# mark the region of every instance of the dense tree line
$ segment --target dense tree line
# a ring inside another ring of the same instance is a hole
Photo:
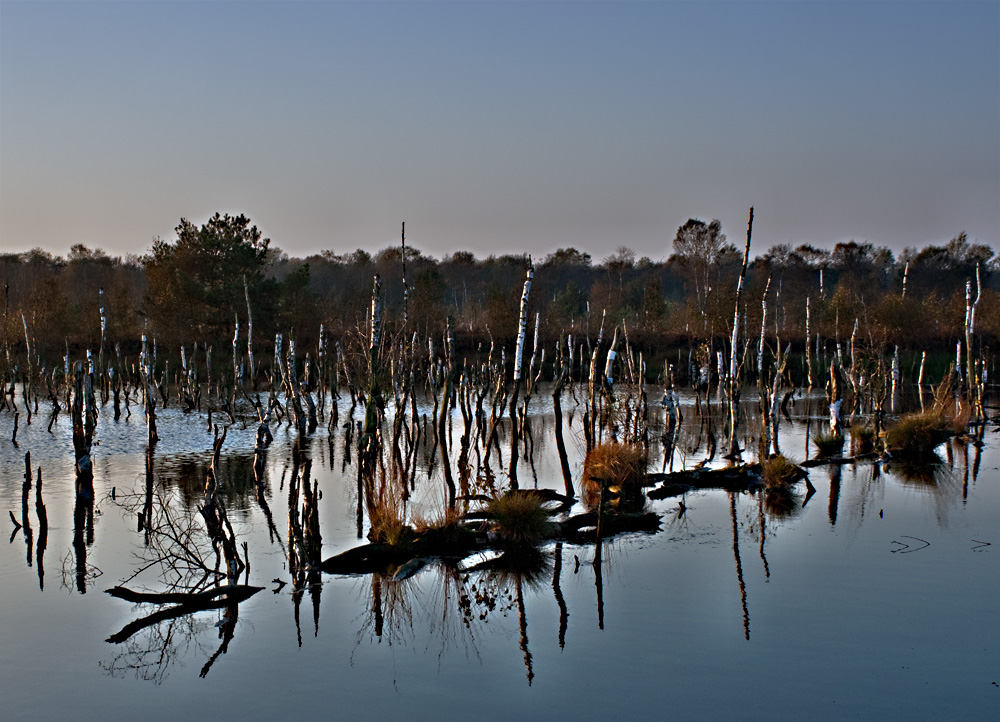
[[[117,345],[123,354],[135,353],[143,334],[156,339],[160,348],[175,349],[182,344],[211,343],[225,355],[237,323],[245,330],[250,303],[256,344],[267,350],[277,331],[295,339],[301,348],[315,347],[322,323],[327,339],[347,345],[365,329],[375,273],[380,276],[387,329],[407,338],[441,338],[450,318],[459,350],[468,354],[494,343],[509,353],[516,330],[520,289],[529,259],[521,254],[480,257],[458,250],[438,260],[402,246],[342,254],[327,251],[304,258],[291,258],[272,245],[245,216],[216,215],[200,227],[182,218],[173,241],[155,240],[145,256],[113,257],[77,244],[64,259],[37,249],[21,254],[0,254],[0,271],[4,285],[2,341],[8,369],[24,357],[25,329],[39,358],[60,358],[67,348],[75,355],[100,346],[103,308],[107,354]],[[869,345],[896,344],[905,349],[945,350],[964,335],[967,283],[977,306],[976,335],[987,346],[1000,338],[1000,260],[989,246],[970,243],[963,232],[944,245],[905,250],[898,258],[886,248],[867,243],[838,243],[831,251],[807,245],[777,245],[758,255],[749,269],[744,294],[747,336],[760,335],[763,292],[768,288],[767,342],[804,346],[808,298],[811,337],[846,340],[857,326]],[[622,247],[596,263],[587,253],[565,247],[536,260],[530,308],[540,318],[540,339],[547,345],[568,334],[587,345],[602,327],[620,326],[650,360],[680,347],[719,343],[729,335],[741,256],[717,223],[692,219],[678,229],[667,260],[655,261]]]

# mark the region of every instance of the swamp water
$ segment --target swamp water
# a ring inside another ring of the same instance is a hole
[[[659,532],[621,535],[599,545],[549,544],[527,569],[472,569],[492,555],[476,555],[454,565],[433,560],[408,579],[326,575],[297,589],[287,568],[288,488],[295,431],[282,424],[267,452],[265,507],[258,500],[251,466],[256,425],[232,425],[221,453],[221,489],[237,539],[245,544],[251,568],[242,582],[266,588],[239,605],[125,627],[162,607],[129,603],[103,593],[139,573],[149,552],[136,522],[146,488],[146,428],[137,408],[127,420],[101,414],[93,448],[95,500],[92,521],[75,513],[71,423],[64,413],[48,433],[45,413],[21,423],[14,448],[12,414],[0,414],[0,509],[31,523],[0,546],[0,717],[6,720],[179,719],[197,717],[252,720],[323,716],[362,720],[399,716],[414,720],[615,719],[803,719],[996,720],[1000,711],[1000,439],[988,426],[985,448],[953,442],[938,449],[942,463],[931,470],[867,464],[811,468],[812,496],[799,482],[792,507],[775,513],[758,494],[705,490],[645,504],[662,517]],[[159,441],[152,456],[153,488],[174,519],[205,532],[197,511],[214,440],[204,417],[171,407],[159,412]],[[343,399],[338,430],[318,429],[307,441],[312,478],[322,493],[318,507],[324,559],[360,544],[355,438],[346,439]],[[539,394],[529,407],[534,454],[519,461],[520,486],[563,490],[549,395]],[[793,460],[813,455],[807,437],[823,426],[822,399],[797,400],[791,422],[781,422],[781,448]],[[411,512],[432,517],[447,499],[439,461],[428,443],[420,459]],[[682,398],[684,416],[672,468],[692,467],[705,457],[705,442],[690,398]],[[564,428],[575,484],[579,484],[583,456],[582,407],[574,410],[566,395]],[[25,451],[43,476],[44,529],[33,484],[22,509]],[[127,582],[129,588],[166,591],[166,582],[154,566]],[[661,471],[664,449],[651,444],[650,471]],[[457,447],[461,417],[455,412],[451,450]]]

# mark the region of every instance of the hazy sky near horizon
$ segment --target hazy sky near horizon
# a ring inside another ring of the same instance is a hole
[[[146,252],[155,236],[170,240],[181,216],[202,224],[213,212],[246,213],[280,249],[299,257],[329,249],[337,253],[396,245],[403,220],[409,244],[436,258],[461,249],[485,255],[528,252],[538,257],[571,245],[601,260],[622,245],[657,260],[669,255],[675,230],[689,218],[720,219],[731,242],[742,247],[749,206],[755,206],[753,251],[783,243],[831,246],[853,238],[894,249],[942,243],[964,230],[973,241],[1000,247],[1000,2],[86,2],[0,2],[0,251],[16,252],[38,247],[62,256],[76,242],[116,255]]]

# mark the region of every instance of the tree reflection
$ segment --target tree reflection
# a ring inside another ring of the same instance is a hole
[[[296,441],[292,454],[292,467],[288,490],[288,542],[287,553],[288,569],[292,576],[294,616],[299,646],[302,644],[300,622],[300,606],[305,589],[308,588],[312,598],[314,629],[314,636],[318,635],[322,581],[320,571],[322,560],[322,543],[318,513],[319,483],[310,481],[312,460],[306,456]]]
[[[113,596],[141,604],[171,605],[133,621],[105,641],[113,644],[124,644],[125,648],[102,666],[115,677],[134,671],[136,678],[161,682],[173,659],[186,652],[193,638],[206,628],[191,621],[195,614],[210,609],[225,609],[219,627],[220,645],[202,667],[201,676],[206,676],[217,659],[227,651],[234,636],[239,614],[238,604],[256,593],[261,588],[236,585],[236,581],[244,566],[236,552],[236,540],[222,500],[216,492],[227,485],[219,475],[220,450],[226,436],[225,430],[220,437],[217,431],[212,461],[207,470],[203,500],[197,511],[204,521],[204,527],[196,522],[195,513],[189,505],[171,506],[165,496],[171,493],[155,485],[153,448],[147,448],[144,489],[124,495],[117,504],[138,517],[142,543],[135,553],[139,566],[123,583],[128,583],[148,571],[155,571],[160,580],[170,591],[158,594],[135,592],[121,586],[106,591]],[[215,586],[226,579],[230,584]],[[178,633],[184,640],[177,642]]]
[[[36,568],[38,576],[40,590],[44,590],[44,554],[47,544],[48,525],[46,508],[42,498],[42,475],[41,468],[37,468],[36,494],[35,503],[36,513],[39,523],[39,535],[36,548]]]
[[[132,678],[161,684],[167,677],[172,667],[179,664],[191,653],[207,654],[207,650],[198,637],[213,626],[211,619],[188,614],[177,618],[169,619],[145,627],[142,632],[130,636],[120,642],[123,646],[108,660],[102,660],[99,664],[106,673],[115,678]]]
[[[731,518],[733,538],[733,549],[737,576],[740,592],[743,615],[743,625],[745,638],[749,641],[750,633],[748,604],[747,601],[747,594],[744,580],[739,546],[738,523],[736,511],[736,498],[734,492],[729,492]]]
[[[100,570],[88,564],[87,557],[88,547],[94,543],[94,495],[92,487],[77,490],[74,508],[74,531],[72,544],[75,561],[75,588],[81,594],[85,594],[88,586],[92,584],[101,574]],[[64,566],[64,585],[65,583],[65,564]]]
[[[556,564],[551,553],[535,550],[515,554],[510,552],[486,559],[464,569],[453,562],[437,561],[422,568],[433,573],[408,576],[410,570],[402,568],[394,573],[369,574],[364,589],[366,611],[355,640],[356,649],[366,640],[393,646],[414,641],[415,629],[424,627],[440,639],[439,660],[451,648],[457,646],[478,656],[476,637],[492,618],[503,618],[513,611],[517,615],[519,644],[529,685],[534,680],[534,661],[529,647],[526,597],[529,592],[542,590],[552,573],[552,584],[560,610],[560,646],[564,645],[569,614],[558,583],[562,549],[560,544]],[[436,575],[437,582],[424,583]],[[426,616],[418,615],[417,610],[425,610]]]
[[[558,635],[559,645],[561,649],[565,648],[565,635],[567,630],[569,614],[568,609],[561,588],[562,552],[562,543],[560,542],[555,545],[552,585],[555,598],[560,611],[560,623]]]
[[[30,462],[30,451],[24,456],[25,468],[24,481],[22,485],[21,510],[21,522],[17,520],[10,511],[10,517],[15,526],[10,538],[10,544],[16,537],[17,533],[23,531],[26,550],[26,563],[29,568],[33,567],[32,555],[34,551],[34,562],[37,572],[40,590],[44,590],[44,553],[47,546],[48,525],[46,508],[42,498],[42,472],[40,467],[37,468],[37,479],[35,485],[35,510],[38,523],[38,535],[37,545],[33,547],[34,533],[30,522],[29,501],[32,484],[32,476]]]
[[[519,646],[523,656],[527,679],[530,686],[534,678],[533,658],[528,646],[527,619],[525,604],[525,588],[538,592],[542,589],[553,567],[552,555],[537,549],[526,549],[515,553],[509,551],[469,568],[466,574],[476,579],[470,586],[470,614],[479,609],[478,619],[485,622],[490,615],[499,611],[504,614],[515,607],[517,612],[519,635]]]

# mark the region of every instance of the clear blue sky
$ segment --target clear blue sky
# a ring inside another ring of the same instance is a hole
[[[780,243],[825,245],[852,239],[901,248],[944,242],[964,229],[971,239],[1000,249],[1000,2],[578,2],[346,3],[304,2],[2,2],[0,6],[0,250],[21,251],[37,246],[61,255],[77,242],[115,254],[143,253],[156,235],[170,240],[181,216],[200,223],[214,212],[245,213],[290,256],[380,248],[398,242],[400,221],[406,221],[408,242],[436,258],[453,251],[544,254],[571,245],[602,259],[622,245],[658,260],[669,255],[671,238],[687,218],[720,219],[732,242],[742,245],[748,208],[755,205],[754,251]]]

